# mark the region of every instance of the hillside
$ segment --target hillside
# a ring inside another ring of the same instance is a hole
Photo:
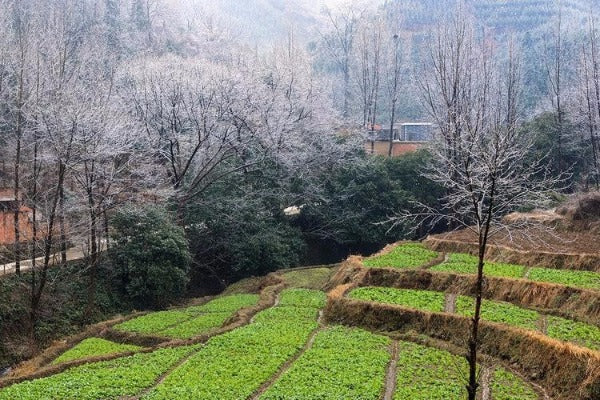
[[[418,243],[398,243],[369,258],[352,257],[340,266],[282,270],[264,277],[246,279],[228,288],[220,297],[195,299],[184,307],[157,312],[132,314],[90,327],[85,332],[55,344],[36,359],[26,362],[0,381],[0,399],[94,399],[98,398],[187,399],[460,399],[466,397],[463,379],[467,365],[462,356],[471,311],[475,258],[466,254],[435,252]],[[481,390],[488,399],[597,399],[600,392],[600,274],[595,272],[487,262],[488,287],[483,305],[480,368]]]
[[[215,23],[224,25],[244,42],[252,46],[267,46],[278,42],[283,43],[287,41],[290,34],[294,35],[294,40],[303,44],[319,38],[318,31],[325,26],[324,16],[322,12],[324,8],[334,8],[347,2],[343,0],[247,0],[242,3],[234,0],[215,0],[208,2],[197,0],[184,0],[188,11],[188,17],[196,14],[196,19],[200,20],[204,12],[214,15],[219,20]],[[172,1],[174,7],[181,7],[181,0]],[[370,7],[384,1],[380,1],[370,2]]]

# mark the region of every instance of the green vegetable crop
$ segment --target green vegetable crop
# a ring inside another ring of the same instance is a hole
[[[159,385],[143,398],[152,400],[163,399],[243,399],[248,397],[266,381],[291,357],[303,347],[309,335],[317,326],[317,309],[308,307],[279,306],[263,311],[255,316],[253,323],[209,340],[203,349],[177,368]],[[314,299],[306,299],[311,304],[316,303],[324,294],[317,292],[311,292]],[[282,298],[291,295],[284,291]]]
[[[158,377],[166,371],[179,360],[200,346],[196,345],[173,348],[160,349],[151,353],[142,353],[109,361],[105,361],[87,364],[69,369],[64,372],[48,377],[16,384],[0,390],[0,400],[81,400],[116,399],[137,394],[154,383]]]
[[[142,347],[132,345],[115,343],[101,338],[87,338],[82,341],[70,349],[66,351],[54,360],[51,364],[58,364],[64,362],[95,356],[123,353],[125,352],[138,350]]]
[[[351,291],[349,297],[357,299],[377,302],[382,303],[395,304],[432,312],[442,312],[444,309],[444,293],[431,291],[404,289],[399,289],[380,287],[361,287]]]
[[[379,399],[383,392],[386,367],[390,358],[388,347],[390,342],[388,338],[358,329],[354,329],[337,326],[329,328],[318,333],[313,344],[294,364],[261,398],[266,400],[285,399],[311,400],[324,399]]]
[[[407,268],[417,268],[430,262],[438,256],[438,253],[425,248],[422,244],[416,243],[408,243],[397,246],[389,253],[373,257],[366,258],[363,262],[364,265],[368,267],[384,267]]]

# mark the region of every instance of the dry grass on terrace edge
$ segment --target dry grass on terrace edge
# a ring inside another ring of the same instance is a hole
[[[352,283],[356,283],[357,285],[364,280],[367,270],[363,265],[361,256],[351,256],[343,262],[330,279],[324,290],[329,291],[334,289],[341,285]]]
[[[92,357],[66,362],[56,365],[44,366],[70,347],[86,338],[96,336],[111,339],[110,328],[116,324],[144,314],[140,313],[94,325],[84,332],[67,341],[71,346],[63,345],[50,349],[34,359],[25,362],[6,377],[0,378],[0,388],[28,380],[37,379],[53,375],[74,367],[93,362],[107,361],[139,353],[146,353],[154,351],[160,348],[167,348],[204,343],[212,337],[232,330],[249,323],[252,317],[259,312],[274,305],[278,294],[284,289],[285,285],[282,278],[274,274],[268,274],[264,279],[258,303],[253,306],[239,310],[224,323],[222,327],[210,333],[197,336],[191,339],[177,339],[166,342],[160,337],[154,337],[162,343],[136,351]],[[149,340],[153,337],[149,335],[137,335]]]
[[[536,266],[557,269],[565,269],[580,270],[600,272],[600,254],[568,253],[533,250],[522,250],[499,244],[488,244],[486,254],[486,260],[529,266]],[[437,236],[429,236],[422,242],[426,247],[435,251],[449,253],[464,253],[476,255],[478,251],[478,244],[475,242],[459,240],[454,240]]]
[[[591,400],[600,398],[600,353],[551,339],[541,334],[490,322],[482,321],[480,325],[480,351],[484,354],[503,360],[510,365],[514,365],[530,380],[541,385],[548,390],[550,394],[558,399],[581,400]],[[331,293],[323,316],[328,322],[361,327],[375,331],[392,332],[416,332],[460,346],[464,345],[471,322],[468,318],[446,313],[432,313],[401,307],[345,298],[336,291]]]
[[[523,307],[535,309],[539,311],[600,326],[600,292],[568,287],[562,285],[517,279],[494,277],[486,277],[486,287],[484,293],[486,299],[509,302]],[[414,289],[438,291],[473,296],[476,288],[476,276],[434,271],[368,268],[363,280],[359,281],[360,286],[380,286],[407,289]]]

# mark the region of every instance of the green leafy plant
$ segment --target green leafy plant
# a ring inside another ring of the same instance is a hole
[[[538,397],[534,390],[520,378],[502,368],[497,367],[494,372],[491,384],[491,392],[494,400],[536,400]]]
[[[464,359],[444,351],[408,342],[401,342],[399,349],[398,366],[396,388],[393,399],[400,400],[461,399],[467,398],[464,378],[467,374],[467,363]]]
[[[435,266],[430,269],[433,271],[452,272],[462,274],[476,274],[478,261],[476,257],[466,254],[454,253],[456,254],[450,254],[446,262]],[[485,262],[485,274],[489,276],[519,278],[523,276],[525,270],[525,266],[504,263],[490,262]]]
[[[223,312],[221,313],[210,313],[199,316],[166,329],[159,332],[158,335],[167,337],[184,339],[191,338],[200,334],[209,332],[222,326],[225,321],[233,314],[229,312]]]
[[[325,293],[306,289],[289,289],[282,292],[280,296],[279,303],[280,306],[306,307],[321,308],[325,306],[326,298]]]
[[[19,383],[0,390],[0,400],[38,400],[42,399],[69,400],[75,399],[80,400],[115,399],[137,394],[154,383],[159,376],[188,354],[198,349],[199,345],[162,349],[149,353],[142,353],[109,361],[96,362],[73,368],[61,373],[47,377]]]
[[[100,338],[87,338],[63,353],[52,362],[52,364],[58,364],[64,362],[95,356],[114,354],[122,353],[141,349],[141,347],[127,344],[120,344]]]
[[[226,296],[218,297],[201,306],[194,306],[186,308],[185,311],[194,315],[199,313],[216,312],[233,312],[243,308],[255,305],[259,301],[259,296],[255,294],[236,294]]]
[[[275,384],[269,388],[261,398],[266,400],[283,399],[379,399],[384,387],[385,370],[390,358],[388,347],[390,343],[390,339],[362,330],[336,326],[319,332],[316,336],[313,344]]]
[[[444,309],[444,293],[438,292],[419,290],[403,289],[399,289],[380,287],[363,287],[354,289],[350,292],[349,297],[351,298],[376,302],[401,305],[422,310],[434,312],[442,312]]]
[[[573,342],[582,346],[596,350],[600,350],[600,330],[597,326],[553,316],[547,316],[547,333],[550,337],[561,340]]]
[[[487,300],[482,301],[481,317],[483,320],[507,324],[513,326],[531,330],[536,330],[540,316],[538,312],[519,307],[510,303]],[[474,305],[474,299],[466,296],[459,296],[456,301],[456,313],[469,317],[472,317]]]
[[[463,357],[457,356],[445,351],[408,342],[400,342],[396,388],[394,395],[394,400],[428,400],[433,399],[456,400],[464,399],[467,394],[464,383],[467,375],[467,362]],[[496,368],[492,376],[491,389],[493,400],[534,400],[538,398],[536,394],[523,380],[511,373],[501,368]]]
[[[291,357],[304,345],[309,335],[317,326],[317,309],[310,307],[280,306],[262,311],[254,317],[253,323],[222,335],[217,336],[208,341],[202,350],[188,359],[186,363],[178,367],[159,385],[142,398],[146,399],[210,399],[221,398],[234,399],[247,398],[270,377]],[[323,293],[313,291],[314,300],[308,302],[312,304],[318,302],[323,297]],[[285,290],[281,296],[287,296]]]
[[[347,296],[356,299],[403,306],[431,312],[444,312],[445,293],[422,290],[388,288],[382,287],[362,287],[352,290]],[[506,324],[528,330],[539,331],[541,315],[536,311],[520,307],[511,303],[484,299],[482,302],[481,319],[487,321]],[[548,322],[547,327],[547,336],[564,341],[569,341],[593,349],[600,349],[600,328],[590,324],[547,315]],[[472,317],[474,300],[471,296],[456,296],[455,313],[467,317]]]
[[[573,287],[596,290],[600,290],[600,274],[596,272],[586,271],[557,269],[541,268],[531,268],[528,278],[535,281],[554,283]]]
[[[216,298],[205,304],[176,310],[154,312],[116,325],[115,329],[125,331],[143,333],[176,338],[190,338],[219,327],[235,312],[242,308],[253,306],[258,302],[259,296],[254,294],[236,294]]]
[[[406,268],[416,268],[428,263],[435,259],[439,255],[438,253],[425,248],[422,244],[416,243],[406,243],[396,247],[389,253],[367,258],[363,262],[364,265],[368,267],[383,267]]]
[[[173,310],[171,311],[162,311],[150,313],[121,323],[114,326],[115,329],[124,331],[142,333],[155,334],[161,331],[191,318],[190,314],[181,310]]]

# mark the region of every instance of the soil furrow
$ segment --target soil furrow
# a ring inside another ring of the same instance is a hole
[[[445,296],[444,312],[451,313],[455,313],[456,311],[456,302],[458,295],[453,293],[446,293]]]
[[[391,357],[386,374],[386,378],[385,389],[383,397],[383,400],[392,400],[395,391],[396,383],[397,366],[399,350],[399,343],[396,339],[392,343],[390,351],[391,351]]]

